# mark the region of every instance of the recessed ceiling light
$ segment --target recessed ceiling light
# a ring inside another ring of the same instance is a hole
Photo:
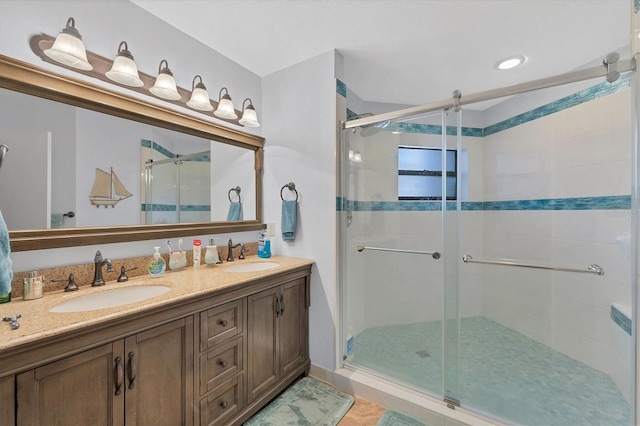
[[[508,70],[522,65],[526,62],[527,58],[522,55],[511,56],[497,61],[494,67],[499,70]]]

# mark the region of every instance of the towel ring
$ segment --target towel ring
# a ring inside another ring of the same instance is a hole
[[[295,192],[296,197],[294,201],[298,201],[298,193],[295,187],[295,183],[291,182],[288,182],[290,183],[284,185],[281,189],[280,194],[282,200],[284,201],[283,192],[284,189],[287,188],[291,191]]]
[[[228,192],[228,197],[230,202],[233,202],[231,198],[231,193],[235,191],[238,197],[238,202],[241,202],[241,195],[240,197],[241,188],[238,186],[234,188],[231,188]]]

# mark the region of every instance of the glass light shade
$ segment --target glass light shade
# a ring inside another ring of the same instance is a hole
[[[188,106],[196,110],[203,111],[210,111],[214,109],[210,102],[209,95],[203,83],[200,75],[196,75],[193,80],[192,85],[192,92],[190,100],[187,103]],[[200,81],[196,84],[196,80]]]
[[[222,95],[222,91],[226,91],[228,90],[223,87],[220,92],[219,99],[219,103],[217,109],[214,111],[214,115],[221,118],[233,120],[238,118],[237,117],[231,98],[227,92],[223,97]]]
[[[111,70],[105,73],[105,76],[116,82],[127,86],[138,87],[142,87],[144,84],[139,77],[138,70],[134,60],[125,56],[119,55],[114,61]]]
[[[176,83],[171,72],[168,67],[166,60],[161,60],[159,73],[156,79],[154,86],[149,89],[151,93],[158,97],[169,100],[181,100],[181,95],[177,91]],[[163,62],[166,66],[162,68]]]
[[[260,125],[257,119],[257,115],[255,109],[251,103],[244,111],[242,117],[239,121],[240,124],[247,127],[259,127]]]
[[[207,91],[202,88],[196,87],[192,92],[191,98],[187,103],[188,106],[196,110],[205,111],[211,111],[214,109],[211,104],[209,96]]]
[[[94,68],[88,61],[84,44],[79,33],[75,28],[73,18],[69,18],[66,26],[58,36],[51,48],[44,50],[45,55],[58,62],[73,68],[88,71]]]

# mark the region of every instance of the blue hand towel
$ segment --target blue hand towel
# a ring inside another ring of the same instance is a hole
[[[290,242],[295,240],[297,219],[297,201],[293,200],[283,200],[282,205],[282,212],[281,225],[282,235],[283,241],[287,241]]]
[[[227,218],[227,221],[238,221],[243,220],[242,202],[231,202]]]
[[[12,262],[10,258],[10,254],[9,233],[1,212],[0,213],[0,295],[11,293],[11,282],[13,277],[12,266]]]

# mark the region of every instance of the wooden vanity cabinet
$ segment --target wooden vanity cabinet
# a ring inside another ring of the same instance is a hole
[[[308,359],[308,317],[307,312],[308,306],[305,279],[300,278],[250,296],[248,300],[248,351],[251,355],[248,360],[248,381],[247,398],[250,403],[271,388],[276,383],[298,368]]]
[[[188,317],[137,334],[60,360],[17,375],[17,425],[79,424],[136,425],[188,424],[193,423],[191,406],[189,402],[193,374],[189,367],[192,363],[192,318]]]
[[[311,264],[230,287],[221,292],[180,301],[86,327],[67,333],[0,351],[0,364],[4,367],[0,379],[0,425],[189,425],[240,425],[267,404],[309,369],[308,344],[308,321]]]

